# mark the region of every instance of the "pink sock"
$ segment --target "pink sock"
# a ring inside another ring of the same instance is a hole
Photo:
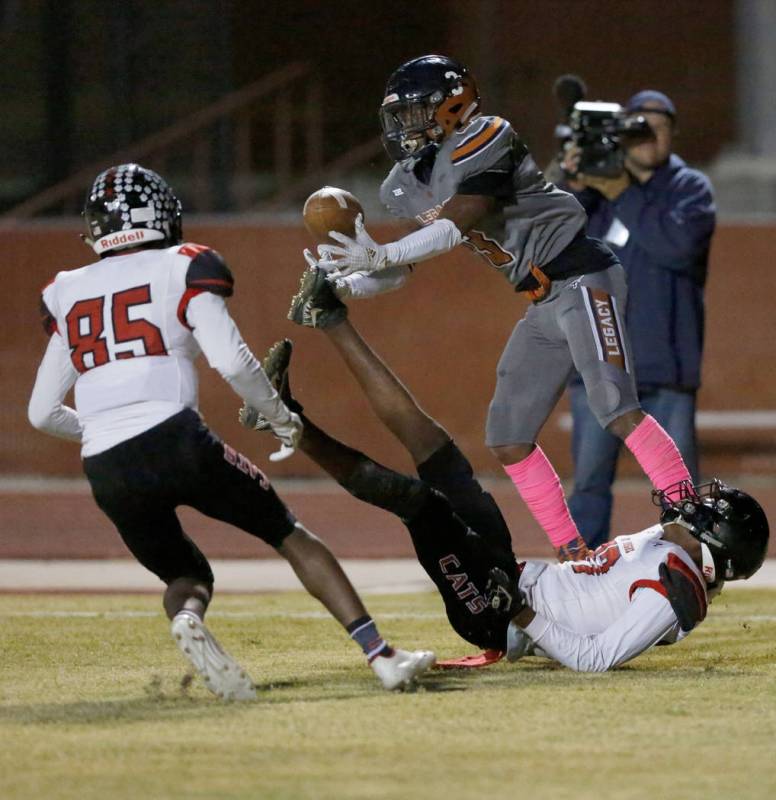
[[[646,415],[640,424],[624,439],[625,443],[657,490],[664,490],[682,481],[691,481],[691,477],[679,451],[674,442],[658,422],[651,415]],[[668,495],[672,499],[679,499],[678,486],[676,491]]]
[[[558,476],[541,448],[537,445],[530,455],[517,463],[503,467],[534,517],[546,533],[553,546],[558,548],[577,539],[580,535],[567,506],[564,493]]]

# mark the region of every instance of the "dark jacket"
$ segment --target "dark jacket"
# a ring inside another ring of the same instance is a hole
[[[706,279],[710,241],[715,225],[715,208],[711,185],[707,177],[698,171],[690,168],[677,155],[671,155],[669,161],[658,169],[645,185],[634,184],[614,201],[609,201],[596,191],[588,190],[576,195],[588,213],[587,235],[605,240],[624,265],[628,279],[628,301],[626,316],[639,390],[661,385],[692,390],[700,385],[704,324],[703,290]],[[629,231],[627,242],[620,246],[613,242],[615,218]]]

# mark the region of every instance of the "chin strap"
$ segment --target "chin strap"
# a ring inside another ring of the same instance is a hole
[[[716,581],[716,568],[711,551],[705,543],[701,542],[702,566],[702,572],[707,584],[714,584]]]
[[[717,580],[717,575],[716,566],[710,549],[706,543],[700,541],[702,564],[701,571],[708,586],[714,585]],[[692,524],[683,518],[679,513],[672,518],[664,520],[663,524],[672,524],[680,526],[686,529],[694,538],[698,539],[697,533],[698,533],[697,527]]]

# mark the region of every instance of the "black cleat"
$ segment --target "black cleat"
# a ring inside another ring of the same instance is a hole
[[[333,327],[347,317],[347,308],[336,296],[332,288],[326,279],[326,271],[316,266],[311,266],[303,273],[298,293],[293,297],[287,318],[300,326],[323,329]]]
[[[293,343],[290,339],[286,338],[272,345],[262,361],[262,366],[270,382],[286,405],[295,413],[301,413],[303,406],[295,400],[291,393],[289,375],[290,362],[293,350]]]

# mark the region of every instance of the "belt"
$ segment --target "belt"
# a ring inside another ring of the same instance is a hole
[[[514,287],[516,292],[527,295],[531,301],[536,302],[546,297],[554,280],[562,280],[581,275],[602,271],[618,263],[616,257],[598,241],[587,237],[584,233],[580,231],[560,254],[546,264],[541,266],[530,263],[529,274]]]
[[[521,294],[525,294],[532,302],[537,302],[547,296],[551,288],[552,281],[540,267],[530,262],[529,275],[516,287],[516,291]],[[526,288],[524,289],[518,288],[527,282],[532,275],[536,284],[535,288]]]

